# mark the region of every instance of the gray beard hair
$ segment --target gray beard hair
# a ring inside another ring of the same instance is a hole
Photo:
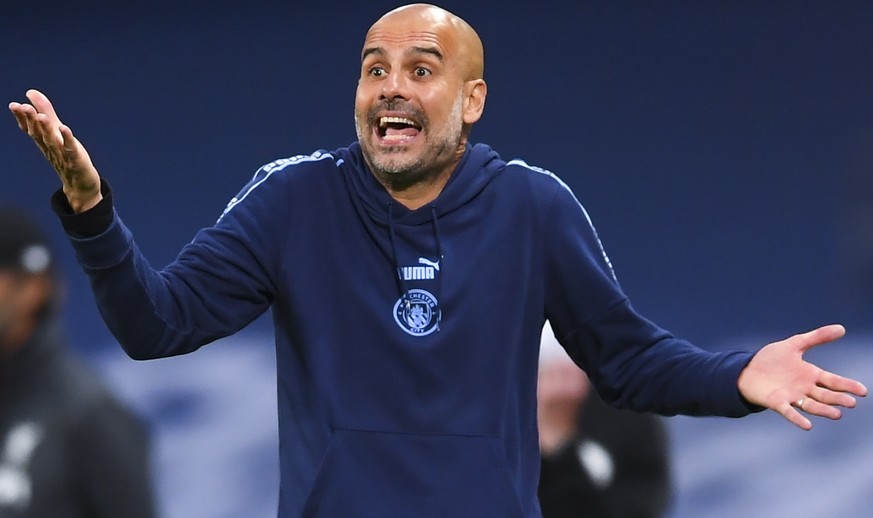
[[[367,163],[371,165],[371,169],[379,181],[395,192],[403,191],[415,185],[431,183],[444,171],[440,163],[432,160],[429,164],[424,158],[420,158],[411,163],[401,164],[385,164],[377,165],[372,156],[367,156]],[[439,157],[456,149],[460,142],[460,135],[455,143],[443,142],[426,150],[436,152],[435,156]],[[402,148],[388,148],[387,153],[400,152]]]
[[[433,181],[442,173],[445,166],[440,160],[429,161],[423,156],[410,163],[378,163],[363,142],[364,131],[369,126],[363,125],[355,113],[355,124],[357,136],[365,161],[379,182],[386,186],[393,192],[403,191],[415,185],[426,184]],[[450,116],[451,125],[446,128],[446,134],[454,137],[440,140],[425,148],[424,153],[428,157],[439,159],[447,154],[453,156],[463,137],[462,109],[463,105],[463,92],[460,92],[453,104]],[[403,148],[399,146],[387,148],[387,154],[402,152]]]

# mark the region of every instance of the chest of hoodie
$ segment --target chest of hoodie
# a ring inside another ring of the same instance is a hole
[[[399,429],[456,426],[450,433],[495,433],[500,424],[499,409],[519,404],[518,381],[535,376],[535,351],[521,350],[520,339],[529,325],[532,301],[542,298],[537,272],[543,268],[531,240],[537,239],[532,218],[508,197],[485,192],[445,215],[436,204],[414,211],[386,205],[384,218],[373,218],[369,207],[348,190],[324,189],[330,196],[329,210],[309,214],[304,225],[295,225],[295,243],[289,244],[283,262],[294,266],[281,272],[282,297],[273,309],[290,323],[280,361],[300,362],[304,371],[312,373],[308,389],[350,427]]]

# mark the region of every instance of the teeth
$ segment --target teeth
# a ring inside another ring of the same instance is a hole
[[[381,117],[379,120],[379,124],[382,128],[386,127],[390,123],[394,123],[405,124],[414,127],[418,127],[416,123],[409,119],[402,117]]]

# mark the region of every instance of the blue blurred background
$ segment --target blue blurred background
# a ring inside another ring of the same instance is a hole
[[[555,172],[572,187],[591,215],[626,291],[647,316],[705,348],[752,347],[833,321],[847,324],[849,338],[811,353],[813,360],[872,384],[873,289],[873,4],[864,2],[723,1],[504,3],[454,1],[440,3],[470,21],[484,41],[489,92],[485,114],[471,138],[491,144],[506,159],[519,157]],[[86,2],[6,2],[0,15],[0,99],[22,101],[28,87],[43,90],[88,149],[99,170],[113,183],[118,210],[155,266],[166,264],[200,227],[209,225],[257,167],[278,157],[343,146],[354,140],[353,105],[361,43],[369,25],[397,2],[205,2]],[[241,334],[183,358],[136,363],[122,357],[100,319],[86,283],[49,208],[47,199],[58,183],[47,163],[9,115],[0,126],[1,202],[27,206],[55,236],[68,286],[65,323],[71,340],[154,425],[157,449],[156,472],[165,517],[272,516],[276,500],[275,379],[269,324],[262,318]],[[742,420],[671,418],[677,483],[674,516],[867,516],[873,502],[873,446],[867,436],[873,412],[866,403],[838,424],[822,423],[805,434],[767,413]]]

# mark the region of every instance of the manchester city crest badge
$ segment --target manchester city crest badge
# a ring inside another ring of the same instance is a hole
[[[398,325],[407,333],[414,336],[422,336],[427,335],[438,329],[440,318],[440,312],[436,298],[426,290],[418,289],[410,289],[405,296],[401,296],[394,305],[394,318]],[[405,303],[407,299],[409,303]]]

